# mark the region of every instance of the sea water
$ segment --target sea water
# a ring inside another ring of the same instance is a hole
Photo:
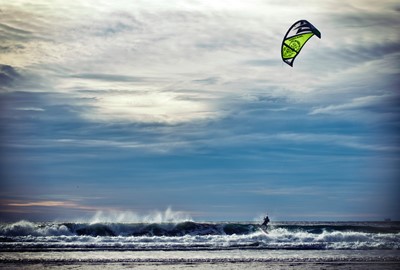
[[[260,229],[259,225],[253,222],[196,222],[190,221],[171,223],[77,223],[70,222],[36,223],[25,221],[14,223],[0,223],[0,261],[5,262],[140,262],[255,262],[263,261],[276,262],[306,262],[333,261],[360,262],[393,261],[400,262],[400,223],[396,222],[273,222],[268,227],[267,233]]]

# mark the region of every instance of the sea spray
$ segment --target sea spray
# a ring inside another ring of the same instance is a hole
[[[89,219],[87,223],[93,224],[98,223],[177,223],[187,221],[193,221],[189,214],[182,211],[174,211],[170,206],[164,211],[159,211],[155,210],[147,214],[141,214],[131,211],[119,211],[115,210],[101,211],[97,211],[92,218]]]

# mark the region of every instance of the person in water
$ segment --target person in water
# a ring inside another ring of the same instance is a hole
[[[268,214],[264,219],[263,224],[262,222],[262,226],[267,226],[270,221],[269,216],[268,218]]]

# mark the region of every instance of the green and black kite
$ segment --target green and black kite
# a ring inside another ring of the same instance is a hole
[[[321,34],[318,29],[317,29],[310,23],[306,20],[300,20],[295,23],[290,27],[285,36],[282,43],[281,52],[282,60],[289,65],[292,66],[295,59],[298,55],[305,44],[314,34],[319,38],[321,38]]]

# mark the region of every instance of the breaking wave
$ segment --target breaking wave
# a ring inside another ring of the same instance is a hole
[[[96,223],[34,223],[26,221],[21,221],[16,223],[0,225],[0,250],[41,250],[45,249],[58,250],[183,250],[206,249],[214,250],[223,249],[296,249],[300,250],[315,249],[375,249],[379,250],[386,249],[400,250],[400,224],[394,222],[390,223],[277,223],[270,226],[266,234],[256,223],[198,223],[193,221],[158,223],[110,223],[106,222]]]

